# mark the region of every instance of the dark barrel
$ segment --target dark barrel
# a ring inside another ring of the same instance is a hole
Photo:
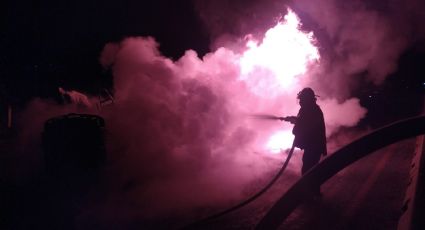
[[[74,113],[52,118],[46,121],[42,135],[42,144],[47,172],[51,175],[60,177],[69,175],[78,176],[94,173],[99,170],[106,158],[106,153],[104,139],[104,129],[105,123],[103,118],[97,115],[81,114],[75,114]]]

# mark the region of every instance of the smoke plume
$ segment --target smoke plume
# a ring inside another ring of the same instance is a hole
[[[319,37],[315,44],[319,46],[320,60],[309,60],[305,71],[292,77],[288,88],[276,83],[276,76],[268,68],[256,67],[249,73],[244,73],[241,65],[244,53],[247,49],[243,34],[253,33],[258,40],[257,47],[262,43],[265,31],[276,23],[279,13],[286,14],[286,8],[278,1],[261,1],[263,7],[254,12],[260,1],[236,1],[229,7],[221,8],[226,1],[196,1],[197,8],[216,41],[212,52],[200,58],[194,50],[189,50],[175,62],[158,51],[159,44],[151,37],[129,37],[118,43],[106,44],[100,58],[101,65],[113,71],[115,99],[113,106],[105,107],[99,114],[106,119],[108,163],[105,173],[108,183],[108,200],[104,205],[116,214],[121,213],[129,218],[130,214],[151,217],[206,207],[218,206],[237,201],[246,195],[247,186],[273,172],[280,166],[281,156],[271,154],[273,148],[284,149],[290,147],[292,125],[276,121],[262,121],[250,119],[248,115],[254,113],[267,113],[281,116],[296,115],[298,109],[296,93],[304,87],[312,87],[319,96],[318,103],[324,111],[328,137],[343,127],[354,127],[367,113],[356,98],[351,98],[351,92],[362,85],[358,82],[368,81],[378,84],[383,82],[388,74],[394,71],[400,54],[416,37],[410,36],[414,31],[421,35],[422,31],[413,27],[391,26],[408,24],[409,20],[396,21],[388,16],[388,12],[400,18],[415,9],[403,5],[400,9],[389,4],[380,9],[373,8],[360,1],[353,4],[331,0],[307,1],[300,0],[292,3],[294,9],[310,19],[305,28],[316,27],[313,34]],[[75,111],[75,108],[60,109],[50,103],[35,100],[28,109],[28,114],[40,113],[40,119],[32,120],[36,131],[25,134],[27,138],[40,132],[44,119],[64,112]],[[221,18],[228,19],[235,24],[232,32],[219,27]],[[251,28],[255,23],[236,24],[240,22],[248,22],[248,16],[253,23],[258,19],[263,19],[257,28]],[[290,143],[285,145],[274,145],[274,134],[279,134],[278,143]],[[299,173],[300,165],[291,165],[292,173]],[[235,14],[232,8],[244,9]],[[419,12],[411,17],[423,17]],[[290,68],[286,63],[282,63],[282,68]],[[299,164],[299,160],[294,160],[291,164]],[[412,1],[422,7],[423,3]],[[266,9],[273,9],[272,13]]]
[[[187,213],[200,208],[223,207],[231,203],[235,203],[251,194],[252,183],[266,180],[279,168],[283,155],[273,155],[290,147],[293,138],[290,124],[273,121],[254,120],[248,115],[255,113],[268,113],[283,116],[296,114],[299,108],[295,96],[305,82],[310,82],[308,74],[299,75],[291,86],[282,90],[282,85],[277,84],[273,73],[258,68],[242,78],[241,61],[241,54],[223,47],[200,58],[194,50],[188,50],[177,62],[163,56],[158,50],[159,45],[152,37],[135,37],[128,38],[117,44],[107,44],[100,60],[103,65],[113,71],[115,96],[113,105],[104,107],[100,112],[88,107],[79,107],[75,105],[59,106],[46,101],[34,100],[27,109],[27,116],[38,114],[37,119],[27,118],[35,127],[24,134],[26,140],[36,140],[42,129],[42,123],[51,117],[71,112],[99,114],[106,119],[108,161],[105,174],[108,197],[100,207],[106,216],[115,215],[118,209],[124,218],[134,215],[144,218],[164,216]],[[335,99],[326,99],[318,101],[325,112],[329,136],[340,127],[353,126],[365,113],[355,98],[339,104]],[[299,174],[300,166],[300,153],[291,162],[288,173]],[[331,115],[341,110],[347,111],[345,116]],[[86,104],[96,105],[95,99],[91,98]],[[264,73],[265,80],[257,75]],[[133,210],[132,206],[137,206],[137,213]]]
[[[192,49],[175,62],[161,55],[158,50],[158,45],[153,38],[128,38],[118,44],[108,44],[101,58],[103,65],[113,68],[117,104],[105,114],[113,143],[111,154],[120,178],[121,182],[131,184],[133,194],[147,206],[159,212],[196,207],[238,199],[245,187],[252,181],[275,169],[277,161],[265,153],[272,134],[283,130],[290,131],[291,126],[287,124],[269,123],[245,119],[244,115],[257,112],[285,115],[295,115],[298,109],[295,95],[302,87],[312,86],[320,97],[318,102],[324,111],[328,137],[343,127],[352,127],[365,116],[366,110],[360,106],[359,100],[350,96],[363,82],[382,83],[387,75],[394,71],[400,55],[412,41],[419,37],[412,35],[412,31],[424,34],[413,27],[401,27],[392,25],[411,25],[411,20],[399,20],[413,9],[405,6],[399,8],[389,4],[377,9],[363,2],[351,4],[328,0],[314,2],[298,1],[290,4],[311,21],[304,28],[315,28],[314,33],[319,36],[318,43],[321,57],[320,65],[314,65],[305,73],[298,77],[295,85],[275,95],[276,85],[267,84],[267,71],[257,70],[255,75],[263,74],[261,80],[252,76],[248,79],[241,78],[240,55],[245,43],[241,36],[251,33],[257,36],[275,24],[280,12],[286,14],[286,8],[276,1],[261,2],[263,7],[259,9],[256,1],[231,4],[233,8],[244,9],[236,13],[222,1],[197,1],[197,7],[216,41],[212,46],[214,51],[200,58]],[[223,18],[235,24],[233,28],[223,28],[220,22]],[[173,190],[173,198],[167,195]],[[414,14],[417,19],[422,14]]]
[[[424,39],[424,30],[417,26],[418,21],[425,19],[423,11],[425,7],[424,3],[420,1],[412,1],[408,3],[401,1],[394,1],[374,2],[366,1],[342,2],[331,0],[322,0],[313,2],[305,1],[294,1],[294,6],[309,17],[314,25],[321,34],[324,53],[326,53],[327,58],[323,60],[321,73],[318,74],[328,83],[324,88],[331,93],[340,97],[347,97],[351,92],[360,88],[365,83],[381,84],[389,74],[393,73],[397,68],[397,63],[400,56],[408,47]]]
[[[299,83],[279,93],[272,93],[282,89],[278,86],[265,83],[276,84],[274,79],[265,80],[254,74],[241,78],[240,54],[224,47],[218,49],[200,58],[195,51],[189,50],[175,62],[161,55],[158,50],[158,44],[153,38],[135,37],[125,39],[120,44],[107,44],[100,60],[114,60],[106,65],[113,69],[115,88],[115,105],[104,111],[103,115],[107,122],[110,159],[114,168],[113,172],[116,185],[128,188],[132,195],[126,199],[137,200],[149,208],[149,215],[161,214],[178,210],[188,210],[198,207],[217,205],[232,201],[236,201],[247,195],[243,192],[249,184],[276,170],[281,159],[271,154],[269,148],[289,148],[292,140],[291,125],[283,124],[278,121],[268,122],[249,119],[248,114],[264,112],[280,115],[296,115],[298,107],[295,95],[303,87],[302,82],[308,82],[308,74],[299,77]],[[322,94],[324,99],[319,101],[326,115],[328,134],[332,134],[340,127],[354,126],[366,113],[355,98],[341,103],[334,99],[328,99]],[[280,132],[287,133],[276,140],[270,139],[272,135]],[[289,167],[298,174],[300,165]],[[336,111],[345,110],[345,116],[337,116]],[[273,141],[288,144],[274,146]],[[292,164],[299,164],[299,160],[294,160]]]
[[[216,43],[223,44],[228,44],[232,37],[237,37],[242,34],[246,34],[248,29],[242,29],[247,21],[253,29],[249,33],[268,29],[276,19],[285,14],[286,6],[290,6],[301,18],[305,29],[313,31],[319,40],[322,58],[320,70],[315,73],[321,80],[313,83],[315,88],[319,88],[327,95],[343,100],[349,98],[352,92],[359,89],[366,83],[381,84],[389,74],[393,73],[397,68],[397,63],[400,56],[408,47],[416,45],[423,46],[425,39],[425,28],[419,24],[425,20],[425,3],[419,0],[401,1],[351,1],[321,0],[312,2],[307,0],[295,1],[234,1],[230,2],[226,1],[194,0],[200,16]],[[228,23],[220,22],[231,17]],[[223,34],[228,34],[224,37],[219,37]],[[225,10],[230,8],[239,10]]]

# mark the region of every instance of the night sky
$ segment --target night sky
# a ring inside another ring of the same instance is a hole
[[[98,59],[105,44],[109,42],[118,42],[128,36],[153,36],[159,43],[162,54],[175,60],[182,56],[185,50],[192,49],[201,57],[210,50],[220,33],[238,37],[250,32],[254,33],[265,28],[273,22],[276,12],[284,9],[284,2],[268,1],[262,4],[257,1],[235,1],[212,5],[218,8],[226,6],[223,11],[230,15],[234,12],[234,17],[230,16],[222,18],[218,16],[214,19],[222,26],[218,28],[205,24],[205,17],[214,17],[214,14],[202,14],[197,11],[200,5],[207,6],[209,1],[192,1],[188,0],[170,1],[163,0],[155,1],[143,1],[129,0],[116,2],[112,1],[46,1],[1,1],[0,86],[3,99],[9,103],[22,105],[32,98],[37,97],[49,98],[55,95],[58,86],[77,90],[94,95],[103,87],[112,87],[111,73],[102,69]],[[425,52],[423,39],[411,43],[400,57],[398,70],[391,74],[383,84],[377,85],[366,81],[354,91],[353,96],[359,97],[362,103],[369,111],[369,119],[379,115],[379,111],[388,110],[398,118],[416,113],[425,88],[424,69]],[[307,28],[314,31],[324,46],[331,42],[321,35],[321,30],[303,10],[295,7]],[[373,1],[370,4],[377,9],[384,8],[386,4]],[[236,18],[240,15],[244,15],[248,22],[241,25]],[[255,10],[272,12],[269,14],[256,14]],[[264,15],[270,16],[269,20]]]
[[[202,54],[208,50],[209,40],[207,33],[203,29],[190,1],[134,1],[121,2],[105,1],[98,2],[90,1],[9,1],[3,2],[2,10],[1,61],[2,80],[1,84],[9,98],[18,102],[25,101],[34,96],[48,97],[58,85],[95,94],[100,81],[107,81],[108,76],[103,72],[98,60],[104,45],[109,42],[117,42],[128,36],[154,36],[161,44],[160,50],[167,57],[179,57],[189,48],[194,49]]]

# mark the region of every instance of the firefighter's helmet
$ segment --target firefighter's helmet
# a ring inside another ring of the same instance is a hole
[[[311,88],[308,87],[303,89],[297,94],[297,98],[301,100],[302,99],[312,100],[316,100],[316,96],[314,92]]]

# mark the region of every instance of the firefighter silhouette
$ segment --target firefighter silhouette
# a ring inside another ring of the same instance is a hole
[[[284,119],[294,124],[293,131],[292,131],[295,137],[294,142],[294,146],[303,150],[304,151],[302,159],[303,164],[301,170],[302,176],[318,163],[321,157],[322,156],[327,156],[326,139],[324,117],[321,109],[316,102],[316,96],[314,92],[311,88],[304,88],[297,94],[297,99],[299,99],[300,109],[297,116],[284,117]],[[310,186],[310,191],[307,191],[315,196],[320,196],[320,186]]]

